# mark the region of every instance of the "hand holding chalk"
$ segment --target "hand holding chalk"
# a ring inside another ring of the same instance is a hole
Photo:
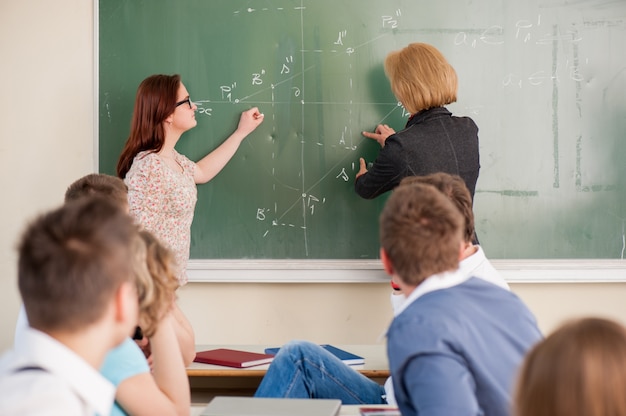
[[[385,124],[379,124],[376,128],[374,134],[366,131],[362,132],[363,136],[376,140],[380,145],[382,147],[384,147],[386,139],[391,135],[395,133],[394,129]]]
[[[237,130],[245,136],[246,136],[253,131],[260,125],[264,118],[264,114],[260,112],[256,106],[252,108],[243,112],[240,118]]]

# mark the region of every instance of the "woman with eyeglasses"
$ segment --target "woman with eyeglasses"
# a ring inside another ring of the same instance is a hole
[[[144,80],[138,87],[131,124],[131,131],[117,164],[117,174],[128,185],[128,199],[130,212],[137,222],[153,233],[175,253],[177,265],[177,277],[181,286],[187,282],[186,269],[189,256],[191,227],[197,196],[196,184],[206,183],[216,176],[234,155],[242,141],[262,122],[263,116],[256,107],[242,113],[236,130],[218,147],[195,163],[175,150],[175,146],[183,133],[196,126],[195,112],[198,108],[192,101],[179,75],[152,75]]]

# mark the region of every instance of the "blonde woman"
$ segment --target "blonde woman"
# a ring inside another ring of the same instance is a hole
[[[369,171],[365,159],[360,158],[360,169],[356,176],[355,190],[363,198],[374,198],[396,187],[404,177],[425,175],[440,172],[458,175],[463,179],[473,199],[480,168],[479,158],[478,128],[470,117],[455,117],[443,106],[456,102],[458,81],[455,70],[434,46],[423,43],[412,43],[401,50],[390,53],[385,60],[385,71],[394,94],[410,115],[405,128],[398,132],[386,124],[379,124],[373,132],[363,132],[363,136],[376,140],[382,148]]]

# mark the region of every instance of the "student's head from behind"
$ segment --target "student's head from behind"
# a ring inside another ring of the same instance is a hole
[[[146,273],[139,273],[138,285],[140,316],[140,322],[143,333],[149,338],[153,335],[160,321],[171,308],[175,298],[175,292],[178,287],[178,281],[175,271],[175,259],[173,253],[167,248],[149,231],[141,230],[140,234],[144,247],[144,259],[147,266]]]
[[[385,71],[390,81],[392,91],[396,97],[411,114],[425,109],[447,105],[456,101],[458,81],[456,72],[441,53],[441,52],[431,45],[423,43],[412,43],[398,51],[391,52],[385,59]]]
[[[106,317],[111,317],[117,334],[125,333],[117,342],[130,333],[137,320],[138,303],[133,249],[139,240],[138,231],[131,218],[116,204],[102,197],[87,197],[69,202],[58,208],[40,216],[27,226],[18,245],[18,285],[31,327],[49,333],[74,333],[101,322]]]
[[[406,177],[401,181],[399,186],[415,184],[416,183],[421,184],[432,185],[449,198],[461,213],[463,215],[465,224],[464,229],[464,238],[465,242],[472,242],[474,239],[474,218],[472,204],[472,197],[461,176],[440,172],[432,174],[423,176],[412,176]]]
[[[381,249],[381,257],[387,273],[398,276],[405,285],[414,287],[420,284],[423,280],[432,275],[457,269],[463,243],[462,232],[464,224],[462,215],[448,198],[431,185],[413,184],[397,187],[386,202],[379,220],[379,230]]]
[[[73,201],[86,196],[101,196],[109,199],[127,211],[128,209],[128,190],[126,184],[119,178],[111,175],[95,173],[84,176],[72,183],[67,189],[65,195],[65,202]]]
[[[579,416],[626,415],[626,329],[616,322],[600,318],[583,318],[563,325],[532,349],[526,357],[519,375],[514,403],[514,416]]]
[[[132,164],[135,155],[141,151],[146,150],[160,151],[165,141],[165,121],[177,109],[177,97],[181,83],[181,75],[165,75],[159,74],[150,76],[142,81],[136,93],[134,109],[132,116],[130,135],[121,154],[117,167],[117,175],[121,178],[125,177]]]

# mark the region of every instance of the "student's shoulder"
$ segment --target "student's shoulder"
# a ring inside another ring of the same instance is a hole
[[[131,358],[140,357],[144,357],[141,350],[135,341],[132,338],[128,337],[116,347],[109,351],[107,355],[107,359],[111,358],[118,359],[122,357],[133,357]]]
[[[388,337],[388,348],[394,351],[394,356],[411,355],[417,351],[429,350],[434,351],[440,350],[442,346],[451,345],[449,341],[454,340],[459,332],[459,328],[462,324],[455,313],[451,313],[450,308],[446,308],[440,303],[423,302],[423,298],[421,302],[415,302],[410,305],[394,318],[387,333]]]
[[[80,401],[69,386],[64,380],[47,371],[35,368],[30,369],[19,369],[0,375],[0,388],[3,398],[0,402],[0,414],[7,415],[35,414],[39,415],[58,414],[59,409],[63,410],[64,414],[80,414],[83,409]]]
[[[520,319],[524,316],[528,318],[531,323],[536,324],[534,315],[524,301],[516,294],[509,289],[499,286],[480,277],[472,277],[463,284],[459,289],[464,289],[465,293],[462,296],[469,305],[470,303],[480,309],[485,313],[501,318],[508,317],[513,320],[516,315]],[[460,310],[463,310],[463,302],[457,302],[461,305]]]
[[[496,307],[499,302],[508,302],[511,298],[511,292],[479,278],[471,277],[459,284],[425,293],[406,308],[407,313],[403,313],[398,316],[402,320],[410,321],[411,325],[419,324],[428,327],[439,328],[453,326],[462,323],[469,318],[468,310],[488,310]]]
[[[432,330],[435,332],[440,331],[448,325],[452,316],[456,314],[454,308],[451,307],[455,301],[448,288],[430,292],[423,295],[409,304],[403,311],[394,318],[393,325],[400,329],[404,327],[410,327],[413,332],[417,327],[422,331],[427,331]]]
[[[110,351],[107,355],[104,363],[101,368],[101,374],[115,385],[117,385],[123,380],[138,374],[150,372],[145,356],[134,340],[128,338],[118,346]]]
[[[522,303],[519,297],[514,293],[510,289],[504,280],[498,281],[494,276],[489,277],[486,275],[469,274],[470,278],[460,285],[449,289],[444,293],[454,298],[453,302],[460,304],[471,304],[476,305],[481,309],[497,308],[497,305],[504,304],[514,308],[516,303]]]
[[[119,345],[111,350],[106,357],[105,362],[110,360],[118,362],[131,360],[134,361],[146,361],[143,353],[135,341],[129,337]]]

